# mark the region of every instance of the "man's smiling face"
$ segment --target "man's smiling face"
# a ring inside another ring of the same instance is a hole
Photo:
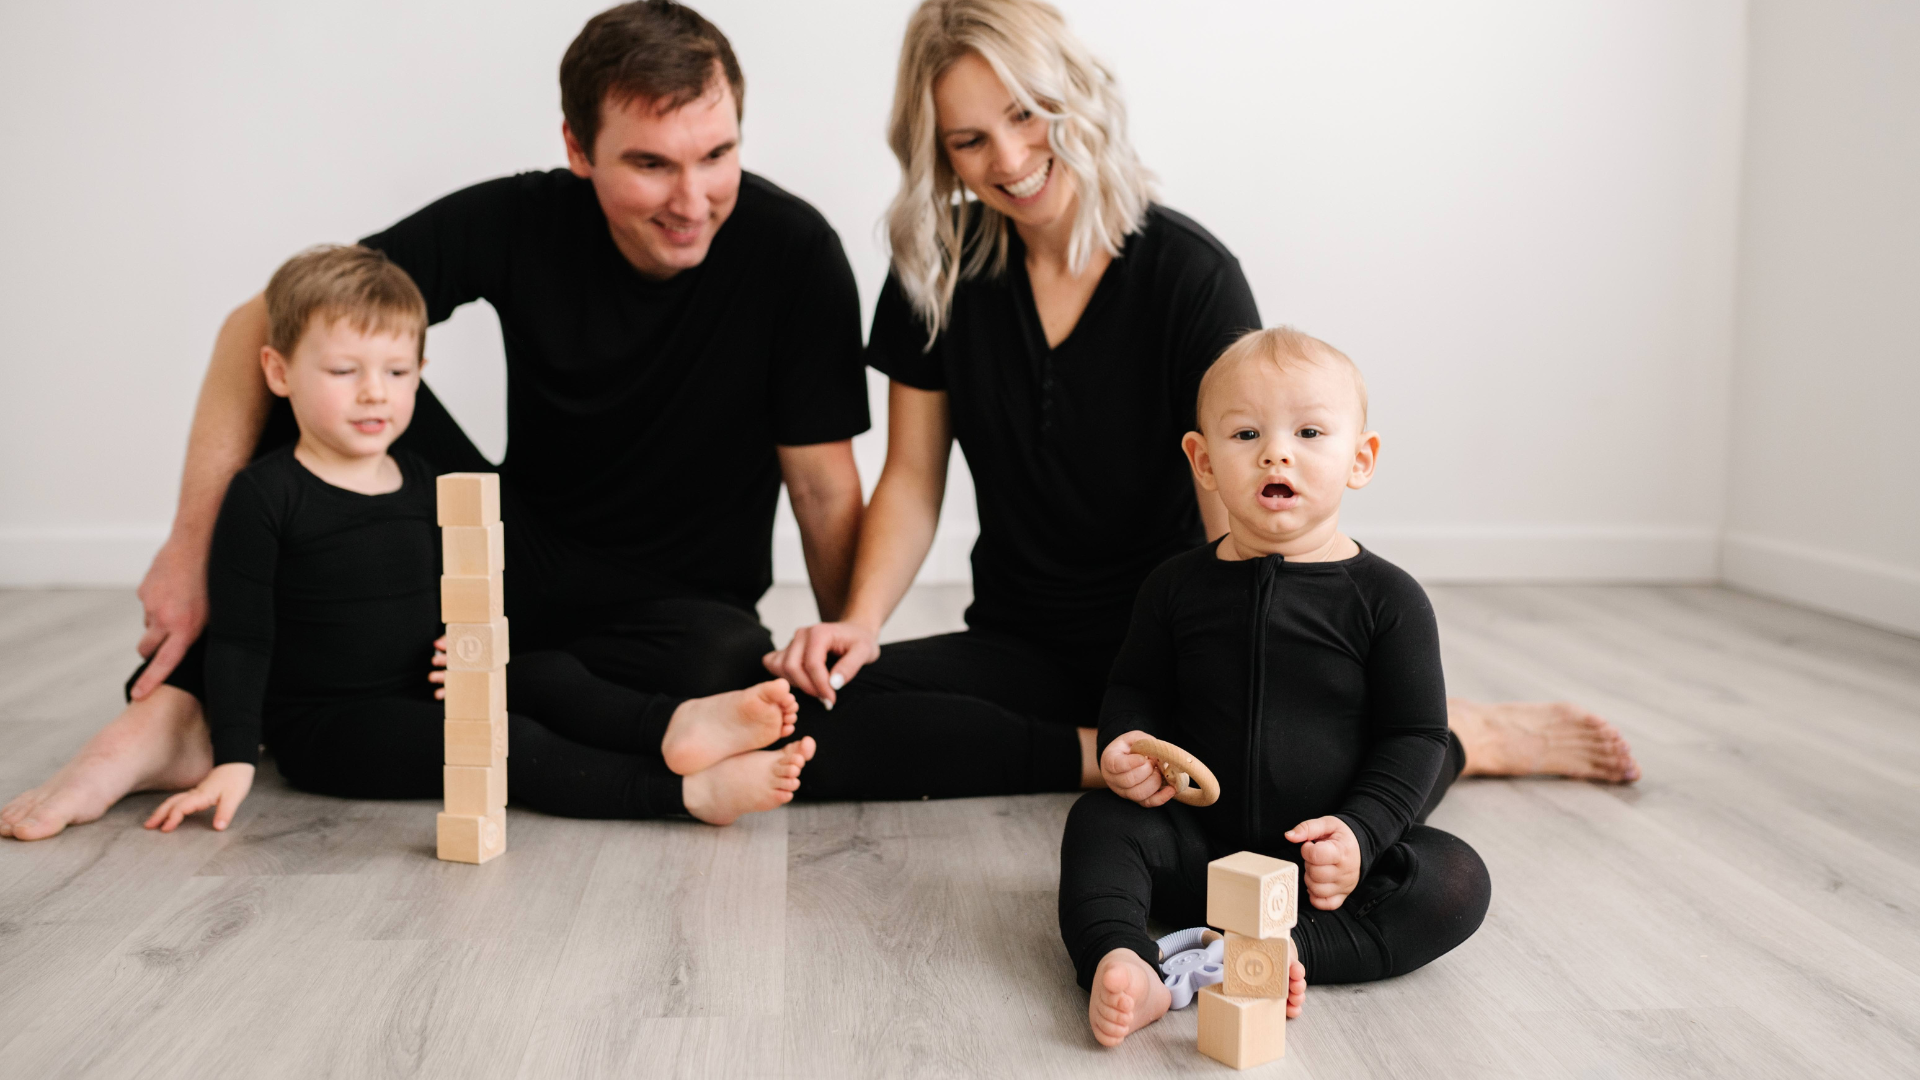
[[[715,235],[736,205],[741,179],[738,112],[731,88],[717,67],[705,95],[679,108],[661,113],[650,100],[609,98],[602,106],[601,123],[590,158],[580,147],[570,128],[564,129],[571,171],[592,182],[617,247],[630,264],[646,277],[663,280],[702,263]]]

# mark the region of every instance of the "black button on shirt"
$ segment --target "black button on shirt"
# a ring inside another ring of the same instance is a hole
[[[878,300],[867,352],[869,364],[908,386],[947,392],[953,428],[974,478],[981,530],[972,555],[974,602],[967,614],[969,626],[1012,632],[1081,649],[1116,649],[1125,633],[1128,614],[1141,581],[1162,560],[1205,541],[1181,440],[1191,426],[1200,376],[1229,343],[1261,321],[1237,260],[1202,227],[1174,211],[1154,205],[1144,226],[1109,265],[1074,330],[1057,347],[1048,348],[1024,264],[1024,245],[1013,234],[1005,273],[963,281],[956,290],[948,324],[928,350],[926,329],[891,274]]]
[[[750,607],[771,583],[771,531],[781,477],[774,447],[839,441],[869,427],[856,285],[837,235],[817,210],[762,178],[745,174],[736,206],[701,265],[659,282],[640,276],[618,251],[591,184],[562,169],[493,180],[448,195],[362,243],[383,251],[414,278],[426,298],[431,322],[444,321],[461,304],[485,298],[499,315],[507,362],[509,448],[500,470],[512,496],[515,597],[568,607],[679,595],[704,596]]]

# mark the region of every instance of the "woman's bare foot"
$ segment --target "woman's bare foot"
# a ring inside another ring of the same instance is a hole
[[[210,740],[198,700],[189,693],[164,684],[145,699],[131,703],[46,782],[14,798],[0,813],[0,836],[29,841],[52,837],[68,826],[97,820],[125,795],[138,790],[182,790],[196,785],[213,766]]]
[[[743,690],[687,700],[675,710],[661,744],[662,755],[671,770],[688,777],[745,751],[759,749],[793,733],[798,704],[785,679],[774,679]]]
[[[815,755],[815,741],[810,735],[777,750],[752,751],[737,754],[683,779],[683,802],[689,814],[708,824],[729,825],[744,814],[772,809],[791,801],[803,767]]]
[[[1567,702],[1543,703],[1516,702],[1488,704],[1449,698],[1449,724],[1464,746],[1466,762],[1463,775],[1514,776],[1545,774],[1626,784],[1640,779],[1640,770],[1625,739],[1612,724],[1584,709]]]
[[[1132,950],[1122,948],[1111,951],[1101,959],[1093,978],[1089,1009],[1089,1020],[1095,1040],[1106,1047],[1118,1046],[1127,1036],[1162,1017],[1171,1006],[1171,993],[1153,967]]]

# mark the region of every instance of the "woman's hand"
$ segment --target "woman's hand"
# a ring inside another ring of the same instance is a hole
[[[446,670],[448,662],[448,639],[443,635],[435,640],[433,644],[434,651],[431,663],[433,668],[428,675],[428,681],[438,686],[433,695],[436,700],[444,700],[446,692],[445,685],[447,674]]]
[[[1340,907],[1359,882],[1361,865],[1360,845],[1350,826],[1340,817],[1328,816],[1302,822],[1284,835],[1289,842],[1300,843],[1304,870],[1303,880],[1314,908],[1331,911]]]
[[[859,670],[878,656],[877,631],[863,624],[851,622],[829,622],[801,628],[785,648],[766,654],[762,663],[773,676],[786,678],[795,689],[815,697],[831,710],[839,690],[855,677]],[[840,658],[828,669],[827,658],[835,654]]]
[[[192,789],[172,795],[162,803],[144,823],[145,828],[168,832],[174,831],[186,817],[209,808],[214,808],[213,828],[222,832],[226,829],[249,792],[256,770],[253,764],[229,763],[214,767],[203,780]]]
[[[1131,748],[1135,740],[1153,737],[1146,732],[1135,730],[1121,735],[1108,744],[1100,758],[1101,776],[1112,791],[1144,807],[1157,807],[1169,801],[1175,795],[1175,788],[1166,782],[1157,762],[1145,756],[1132,753]]]

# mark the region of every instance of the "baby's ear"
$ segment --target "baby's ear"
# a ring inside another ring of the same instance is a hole
[[[1370,481],[1376,468],[1381,445],[1381,439],[1377,432],[1363,432],[1357,442],[1355,457],[1347,483],[1348,488],[1357,490],[1366,486]]]
[[[1217,481],[1213,474],[1204,436],[1198,431],[1190,431],[1183,436],[1181,444],[1197,481],[1204,490],[1211,491],[1217,490]]]

